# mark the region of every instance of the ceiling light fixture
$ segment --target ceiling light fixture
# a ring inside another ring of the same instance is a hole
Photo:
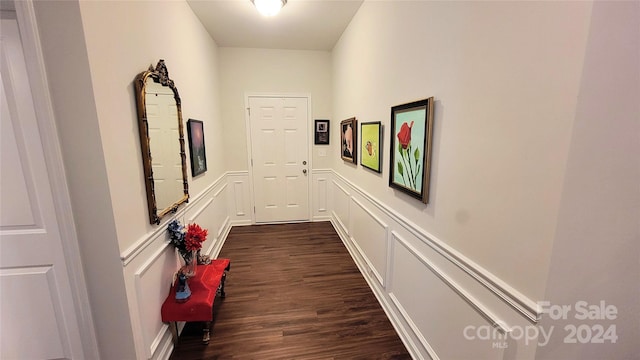
[[[287,0],[250,0],[255,6],[260,14],[268,17],[273,16],[279,13],[280,9],[287,3]]]

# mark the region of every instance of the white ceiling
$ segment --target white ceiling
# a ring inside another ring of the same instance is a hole
[[[259,14],[250,0],[187,0],[191,8],[218,45],[222,47],[263,48],[280,49],[315,50],[331,50],[361,5],[363,0],[289,0],[277,16],[271,17],[264,17]]]

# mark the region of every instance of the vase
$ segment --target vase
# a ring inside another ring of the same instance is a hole
[[[198,257],[196,249],[190,252],[190,257],[185,257],[185,269],[184,273],[186,277],[191,277],[195,276],[197,268]]]

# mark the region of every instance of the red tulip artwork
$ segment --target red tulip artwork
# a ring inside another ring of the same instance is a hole
[[[389,183],[391,187],[394,187],[420,199],[426,204],[428,200],[428,189],[430,166],[430,159],[433,116],[433,98],[392,107],[391,126],[393,131],[391,149],[391,171]]]
[[[403,149],[407,149],[410,143],[411,139],[411,129],[415,121],[411,121],[411,122],[408,126],[406,122],[405,122],[401,125],[400,132],[397,134],[398,140]]]

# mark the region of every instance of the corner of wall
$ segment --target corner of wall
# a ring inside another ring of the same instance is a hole
[[[103,155],[87,55],[85,45],[80,11],[78,2],[34,2],[35,9],[55,117],[60,139],[86,281],[100,354],[104,358],[131,358],[135,354],[126,302],[124,283],[118,256],[119,250],[112,210],[109,189]],[[114,319],[113,313],[123,314]]]
[[[546,291],[547,309],[565,309],[564,314],[554,313],[546,314],[541,323],[541,328],[556,331],[545,345],[538,348],[536,359],[578,358],[587,359],[618,358],[634,358],[640,353],[640,324],[637,319],[640,312],[640,266],[638,262],[640,231],[638,223],[640,216],[640,164],[637,157],[640,152],[640,102],[640,32],[640,2],[594,2],[568,159]],[[590,320],[582,316],[590,310]]]

